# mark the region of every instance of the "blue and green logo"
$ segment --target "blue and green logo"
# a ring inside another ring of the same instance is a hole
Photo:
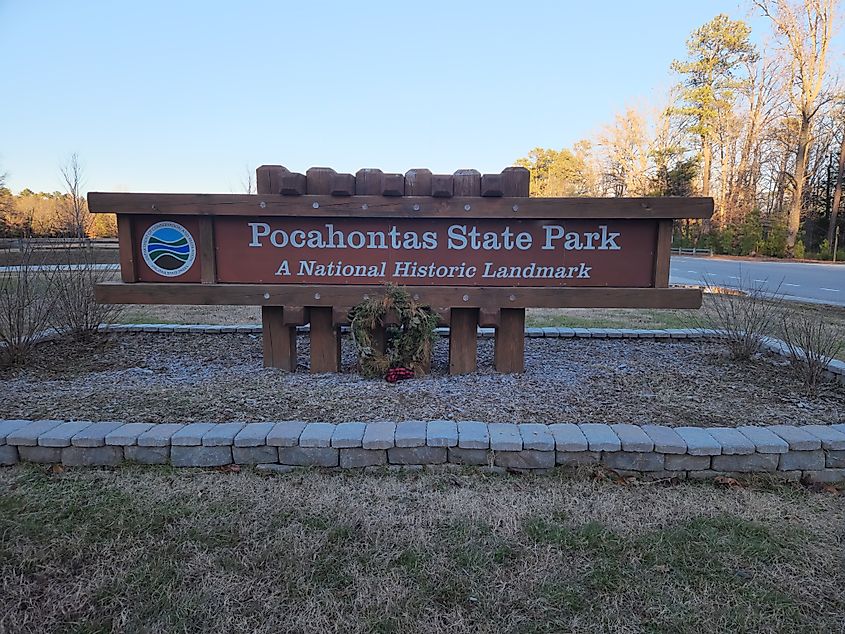
[[[195,242],[191,234],[180,224],[168,221],[156,223],[149,227],[142,238],[141,247],[142,255],[145,262],[155,273],[167,277],[175,277],[181,275],[190,269],[195,260],[196,254]]]

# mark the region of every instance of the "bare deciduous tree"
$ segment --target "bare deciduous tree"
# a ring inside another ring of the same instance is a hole
[[[843,184],[845,180],[845,103],[843,103],[841,116],[843,120],[840,122],[842,127],[840,132],[842,136],[840,143],[840,147],[837,172],[836,181],[832,203],[827,236],[828,244],[833,248],[839,208],[842,200]]]
[[[629,108],[622,114],[617,115],[613,125],[606,127],[600,138],[599,145],[603,152],[603,175],[609,189],[615,196],[642,196],[647,195],[650,187],[649,158],[651,150],[646,119],[639,111],[633,108]]]
[[[86,201],[83,191],[84,180],[83,169],[79,160],[78,154],[74,153],[61,169],[61,173],[65,188],[66,201],[63,206],[60,222],[62,230],[72,237],[82,240],[87,236],[92,224],[92,217],[88,210]]]
[[[241,183],[245,194],[251,194],[255,193],[254,171],[247,165],[245,168],[245,176]]]
[[[790,95],[799,118],[795,166],[793,176],[793,196],[788,216],[787,254],[793,257],[800,224],[809,151],[812,140],[812,129],[813,119],[827,99],[823,93],[827,68],[829,47],[833,36],[836,0],[752,0],[773,23],[783,47],[788,54],[791,62]]]

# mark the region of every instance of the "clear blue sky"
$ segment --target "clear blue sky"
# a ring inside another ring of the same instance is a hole
[[[85,167],[87,190],[219,192],[241,191],[246,171],[264,163],[279,163],[299,172],[318,165],[351,172],[366,166],[401,172],[416,166],[447,173],[463,167],[497,172],[536,146],[561,148],[596,132],[627,104],[645,104],[659,97],[673,81],[668,64],[685,53],[685,41],[692,30],[722,11],[736,18],[747,18],[748,4],[740,0],[642,0],[518,2],[236,2],[147,0],[137,2],[0,0],[0,59],[4,88],[0,108],[0,172],[6,171],[11,189],[59,190],[58,167],[75,151]],[[761,37],[769,25],[756,16],[750,21]]]

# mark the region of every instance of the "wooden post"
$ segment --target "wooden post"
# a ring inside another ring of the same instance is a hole
[[[281,191],[281,176],[289,171],[281,165],[262,165],[256,169],[256,193],[261,194],[279,194]]]
[[[212,284],[217,282],[216,267],[216,256],[213,219],[211,216],[199,216],[199,235],[201,278],[202,284]]]
[[[333,181],[337,175],[334,170],[330,168],[312,167],[306,171],[306,185],[308,194],[331,194]]]
[[[525,309],[502,308],[500,311],[499,322],[496,332],[494,351],[494,366],[496,371],[504,373],[516,373],[524,371],[524,345]]]
[[[431,196],[431,180],[432,174],[430,170],[422,168],[408,170],[405,175],[405,196]]]
[[[310,320],[311,373],[336,372],[340,371],[340,359],[341,341],[340,328],[335,326],[335,307],[326,307],[313,307],[309,308]],[[332,168],[310,168],[306,174],[306,192],[310,195],[319,195],[331,193],[337,175]]]
[[[477,197],[481,195],[481,175],[477,170],[471,169],[463,169],[455,172],[453,176],[453,195],[457,197]]]
[[[117,214],[117,218],[121,280],[125,283],[132,283],[138,281],[134,247],[134,220],[132,216],[125,214]]]
[[[285,324],[284,319],[284,309],[280,306],[262,306],[262,332],[264,367],[270,367],[277,368],[292,372],[296,369],[297,364],[296,341],[296,329]]]
[[[433,197],[444,198],[449,198],[453,196],[454,186],[454,177],[451,173],[447,175],[431,175],[431,194]]]
[[[450,374],[464,374],[474,372],[477,366],[477,328],[479,313],[478,308],[452,308],[450,312],[450,331],[449,368]]]
[[[339,326],[335,326],[333,318],[333,309],[329,307],[313,307],[309,308],[310,320],[311,373],[338,372],[340,368],[341,349],[340,330]]]
[[[658,226],[657,245],[655,254],[654,283],[655,288],[667,288],[669,285],[670,263],[671,249],[673,226],[673,220],[669,219],[663,219],[658,221]]]
[[[295,371],[297,364],[296,326],[285,322],[284,309],[280,306],[262,306],[262,330],[264,366],[282,369],[291,372]],[[289,173],[286,168],[276,165],[266,165],[258,168],[256,172],[257,194],[279,194],[281,190],[281,182],[284,175]],[[205,262],[202,271],[206,271]],[[213,233],[211,239],[213,246]]]
[[[525,308],[502,308],[499,317],[499,322],[496,329],[494,345],[494,367],[498,372],[513,373],[524,371],[524,342]],[[508,168],[502,172],[500,179],[487,179],[493,189],[491,193],[495,195],[499,190],[505,197],[528,197],[530,187],[530,173],[525,168]]]

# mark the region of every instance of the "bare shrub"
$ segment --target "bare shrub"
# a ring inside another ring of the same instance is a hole
[[[809,391],[814,394],[823,380],[829,364],[845,347],[836,328],[819,316],[809,317],[783,313],[781,325],[781,336],[788,349],[791,362],[800,372]]]
[[[28,241],[21,241],[19,266],[11,266],[0,272],[0,345],[0,361],[5,365],[19,365],[25,362],[30,351],[50,325],[52,312],[56,301],[54,290],[54,275],[51,270],[40,266],[40,259]]]
[[[747,360],[762,350],[765,337],[776,331],[784,301],[779,286],[773,291],[764,290],[759,287],[754,287],[748,279],[742,279],[737,290],[719,288],[706,283],[706,290],[711,296],[711,301],[704,303],[702,309],[708,327],[721,331],[733,358],[740,360]]]
[[[57,330],[77,340],[88,340],[96,334],[100,325],[114,322],[123,310],[123,306],[98,303],[95,296],[95,288],[98,283],[109,281],[113,276],[113,269],[96,263],[95,250],[87,244],[69,243],[68,247],[75,246],[80,254],[79,263],[65,266],[55,274],[55,290],[56,306],[53,324]]]

